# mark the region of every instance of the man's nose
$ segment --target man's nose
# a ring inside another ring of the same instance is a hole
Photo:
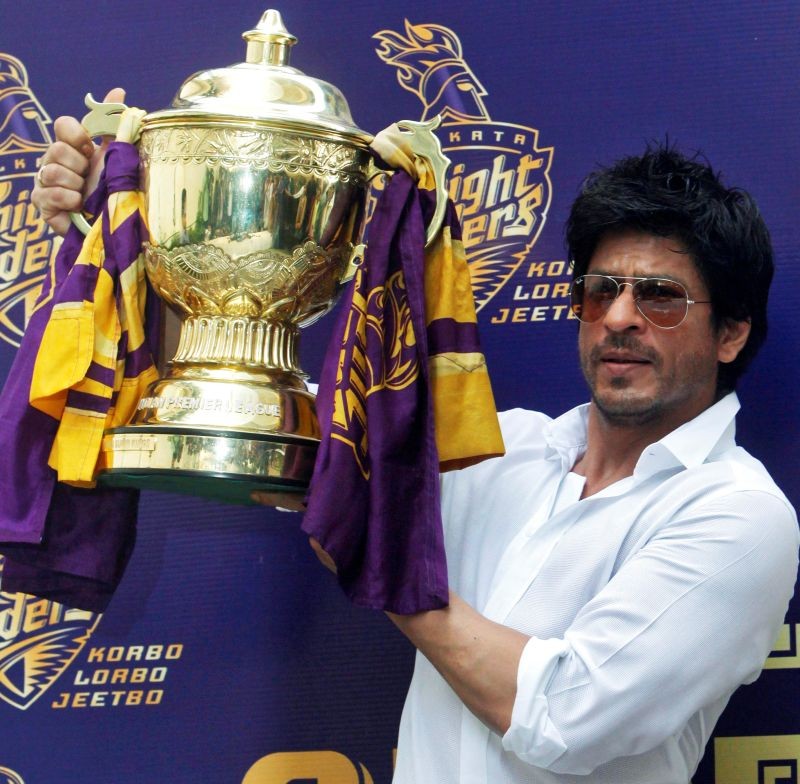
[[[633,293],[632,285],[628,283],[621,283],[619,294],[611,304],[604,317],[604,323],[607,328],[613,331],[618,332],[634,329],[641,329],[645,327],[646,321],[637,307]]]

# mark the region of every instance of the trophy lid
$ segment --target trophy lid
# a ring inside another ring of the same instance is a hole
[[[345,141],[366,147],[373,137],[355,125],[343,94],[333,85],[309,76],[288,65],[289,52],[297,40],[284,26],[279,11],[266,10],[255,28],[242,34],[248,45],[245,62],[222,68],[197,72],[185,81],[168,109],[149,114],[145,119],[145,128],[191,124],[230,125],[274,129]]]

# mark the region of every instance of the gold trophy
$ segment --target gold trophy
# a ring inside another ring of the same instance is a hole
[[[143,250],[147,274],[155,291],[182,320],[178,348],[165,373],[144,395],[131,422],[103,435],[100,481],[106,484],[182,492],[246,504],[253,489],[282,493],[302,492],[308,487],[320,435],[313,394],[307,389],[297,356],[299,329],[317,320],[333,306],[343,281],[350,277],[359,258],[370,179],[376,171],[368,147],[373,137],[354,126],[346,100],[338,89],[288,66],[288,54],[296,38],[286,31],[278,11],[268,10],[254,29],[242,34],[247,43],[246,63],[194,74],[181,87],[170,108],[144,116],[139,147],[150,239]],[[437,211],[427,233],[429,242],[440,226],[446,200],[444,177],[447,161],[432,130],[437,123],[399,123],[411,135],[414,151],[430,162],[437,176]],[[83,120],[91,135],[114,132],[106,120],[119,116],[125,105],[96,104],[87,96],[90,113]]]

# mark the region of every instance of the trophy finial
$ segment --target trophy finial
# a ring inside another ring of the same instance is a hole
[[[258,24],[255,28],[244,33],[242,37],[247,41],[247,47],[246,62],[280,66],[288,65],[290,48],[297,42],[297,38],[286,29],[283,23],[280,12],[274,9],[268,9],[262,16]]]

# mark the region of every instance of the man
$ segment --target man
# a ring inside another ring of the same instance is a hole
[[[401,723],[395,784],[564,784],[686,784],[693,774],[716,721],[735,688],[756,678],[780,627],[796,576],[798,536],[795,512],[761,465],[735,444],[736,380],[764,340],[772,258],[767,231],[752,200],[743,192],[724,188],[708,166],[667,149],[653,149],[590,176],[572,209],[566,235],[574,268],[571,308],[581,320],[578,347],[592,402],[554,419],[517,409],[502,416],[507,455],[443,478],[443,512],[452,595],[448,609],[391,618],[420,650]],[[55,226],[63,208],[77,206],[88,162],[79,151],[86,141],[71,123],[61,123],[62,146],[50,149],[33,199]]]

